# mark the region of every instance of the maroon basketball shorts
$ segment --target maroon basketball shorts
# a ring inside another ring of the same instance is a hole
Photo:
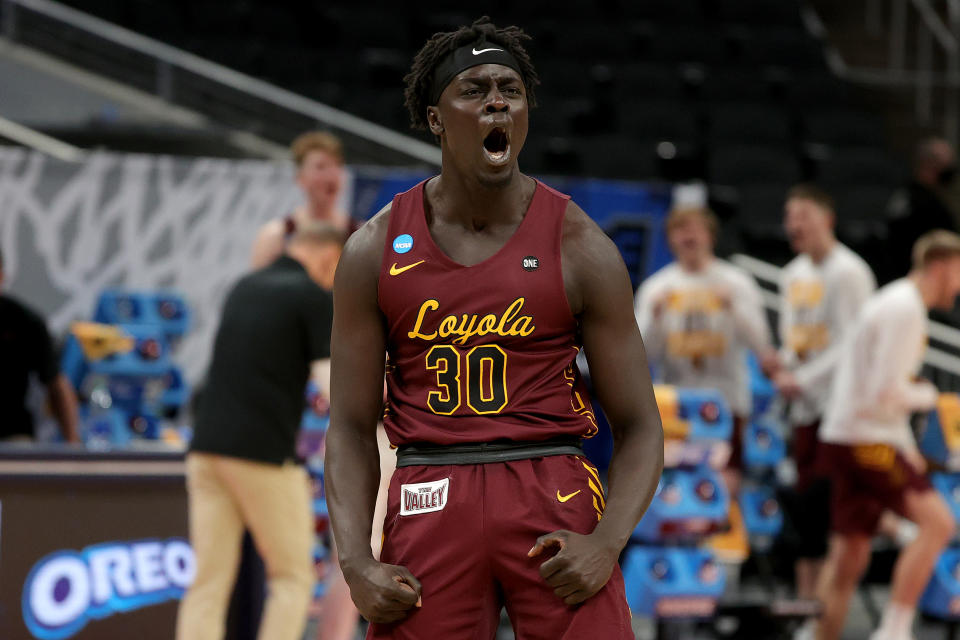
[[[396,469],[390,484],[381,561],[407,567],[422,583],[422,606],[398,624],[371,624],[367,639],[442,640],[487,640],[495,637],[501,607],[505,606],[518,640],[633,640],[621,570],[616,566],[608,582],[597,594],[579,605],[567,606],[539,574],[539,566],[556,552],[551,549],[531,559],[527,555],[539,536],[561,529],[587,535],[595,529],[605,505],[597,470],[584,459],[570,454],[515,461],[469,465],[408,466]]]
[[[932,488],[926,477],[916,471],[894,447],[884,444],[862,444],[850,445],[820,442],[820,449],[824,468],[830,470],[831,484],[831,529],[839,534],[874,536],[882,513],[887,509],[905,517],[904,497],[907,491],[923,492]]]

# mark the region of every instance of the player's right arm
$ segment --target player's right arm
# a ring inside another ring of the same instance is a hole
[[[378,562],[374,559],[370,544],[371,531],[380,473],[376,428],[382,405],[386,327],[378,303],[378,279],[388,219],[389,206],[348,240],[337,269],[334,287],[334,316],[331,345],[331,411],[326,443],[325,470],[327,503],[342,570],[360,614],[372,622],[393,622],[404,618],[410,608],[419,604],[420,584],[407,568]]]
[[[251,254],[251,265],[254,270],[259,269],[269,265],[284,252],[284,222],[280,220],[272,220],[261,227],[254,242]]]

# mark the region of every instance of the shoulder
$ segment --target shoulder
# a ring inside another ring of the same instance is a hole
[[[851,277],[873,281],[874,275],[871,269],[865,260],[858,254],[843,245],[839,245],[837,249],[835,275],[838,279],[846,279]]]
[[[610,238],[586,213],[582,208],[570,199],[567,203],[564,215],[562,239],[562,250],[565,259],[573,258],[577,264],[586,267],[596,267],[611,266],[622,263],[619,251],[615,244]]]
[[[926,316],[926,311],[914,285],[908,280],[904,278],[893,282],[880,289],[872,301],[873,315],[880,323],[896,320],[905,321],[918,319],[923,320]]]
[[[810,262],[808,257],[804,254],[800,254],[791,259],[784,267],[781,275],[784,280],[794,277],[800,272],[808,267]]]
[[[628,273],[617,246],[583,210],[571,200],[567,203],[564,215],[561,249],[562,270],[571,308],[576,316],[588,309],[598,309],[610,306],[613,301],[623,298],[632,310],[633,290]]]
[[[724,279],[738,287],[745,287],[749,288],[757,286],[753,277],[741,268],[723,259],[717,258],[714,263],[717,273],[721,275]]]
[[[286,234],[287,226],[287,217],[282,218],[275,218],[263,224],[259,229],[257,235],[257,241],[278,240],[283,239]]]
[[[392,202],[385,206],[376,214],[349,236],[344,247],[344,256],[379,254],[383,248],[388,231]]]

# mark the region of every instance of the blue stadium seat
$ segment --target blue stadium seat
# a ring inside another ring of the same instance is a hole
[[[704,465],[692,471],[677,469],[665,469],[661,478],[657,494],[631,536],[636,542],[659,543],[666,540],[671,541],[696,540],[703,536],[723,530],[727,526],[730,497],[723,481],[717,472]]]
[[[664,547],[632,547],[626,553],[623,564],[623,573],[628,605],[634,614],[658,618],[705,618],[711,616],[726,585],[726,575],[708,551],[697,549],[684,549]]]

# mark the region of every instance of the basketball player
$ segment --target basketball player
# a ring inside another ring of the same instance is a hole
[[[251,263],[255,270],[270,264],[283,254],[286,245],[297,229],[312,222],[329,224],[348,235],[357,229],[359,224],[337,205],[344,182],[344,160],[341,141],[329,132],[314,131],[301,134],[291,145],[291,153],[297,169],[296,180],[307,201],[287,216],[267,222],[259,231],[253,246]]]
[[[732,495],[737,495],[742,469],[742,432],[753,410],[746,356],[751,349],[764,361],[776,360],[758,287],[751,277],[729,263],[714,256],[714,243],[718,227],[716,217],[707,209],[690,206],[672,209],[665,222],[669,245],[676,261],[660,269],[639,288],[636,298],[636,318],[658,376],[663,383],[684,387],[715,389],[722,391],[735,417],[730,460],[723,476]]]
[[[652,498],[662,467],[662,433],[641,339],[632,314],[630,278],[615,246],[570,198],[519,172],[517,158],[525,141],[537,77],[523,44],[526,35],[516,27],[499,29],[483,17],[468,27],[434,35],[419,52],[406,79],[406,99],[413,122],[437,136],[442,150],[442,172],[398,197],[350,239],[336,274],[331,420],[326,461],[328,502],[343,571],[360,612],[372,622],[367,638],[493,639],[504,604],[518,639],[633,638],[617,556]],[[384,350],[388,352],[386,430],[397,451],[397,469],[391,481],[381,560],[374,560],[368,543],[379,474],[375,426],[380,413]],[[605,497],[595,468],[583,456],[578,442],[596,431],[594,414],[574,361],[583,344],[599,397],[611,423],[616,443]]]
[[[824,608],[816,636],[821,640],[833,640],[840,636],[850,599],[869,561],[871,540],[884,510],[894,511],[917,525],[918,535],[900,554],[894,569],[889,602],[883,613],[881,625],[870,640],[909,640],[916,604],[930,577],[937,558],[954,534],[955,524],[948,506],[925,478],[925,461],[918,451],[909,423],[910,412],[931,410],[939,396],[934,385],[914,378],[921,364],[928,331],[927,311],[936,308],[951,309],[960,290],[960,235],[937,230],[920,237],[914,248],[914,268],[909,276],[886,285],[866,303],[843,345],[820,433],[821,456],[831,475],[831,536],[827,559],[819,580],[817,594]]]
[[[789,420],[792,427],[792,453],[797,466],[796,498],[794,524],[801,542],[795,569],[797,596],[813,599],[819,570],[826,552],[829,529],[829,483],[816,466],[817,432],[825,407],[844,334],[853,324],[860,310],[876,288],[874,275],[864,260],[836,240],[834,232],[835,217],[833,199],[824,191],[813,185],[800,184],[789,190],[786,197],[784,226],[793,250],[798,254],[783,270],[780,286],[780,333],[784,366],[774,378],[778,391],[790,401]]]

